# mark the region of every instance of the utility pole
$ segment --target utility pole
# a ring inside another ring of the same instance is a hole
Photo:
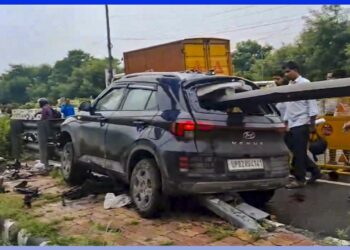
[[[108,83],[110,84],[112,80],[113,76],[113,68],[112,61],[113,63],[112,51],[111,53],[112,46],[110,38],[110,29],[109,18],[109,14],[108,5],[105,5],[106,15],[107,34],[107,42],[108,54],[109,66],[108,73],[109,71],[108,78]]]

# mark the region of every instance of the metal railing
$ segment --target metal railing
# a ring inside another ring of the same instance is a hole
[[[59,159],[60,155],[59,151],[57,146],[60,133],[60,126],[64,119],[46,120],[30,120],[12,119],[10,125],[11,123],[11,137],[12,155],[15,159],[19,160],[23,151],[35,152],[35,153],[39,154],[40,160],[45,166],[45,167],[49,167],[48,160],[55,160]]]

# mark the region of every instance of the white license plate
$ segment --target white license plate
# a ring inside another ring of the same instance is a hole
[[[228,170],[231,171],[244,171],[249,170],[264,169],[263,162],[263,160],[261,159],[231,159],[233,160],[228,160]]]

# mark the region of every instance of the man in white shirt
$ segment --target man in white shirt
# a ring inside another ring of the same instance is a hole
[[[273,73],[273,79],[276,85],[277,86],[281,86],[288,85],[288,81],[284,75],[284,72],[280,70]],[[276,108],[278,109],[281,119],[283,119],[285,114],[286,108],[286,104],[285,102],[281,102],[276,104]]]
[[[286,142],[293,155],[293,160],[292,164],[294,168],[294,172],[295,180],[290,183],[285,187],[290,188],[298,188],[306,186],[306,171],[310,171],[312,175],[308,183],[314,183],[321,175],[317,165],[307,156],[309,135],[310,132],[316,132],[315,125],[316,116],[318,113],[318,106],[316,100],[300,100],[302,101],[286,102],[286,111],[283,119],[285,122],[288,130]],[[298,84],[309,84],[309,80],[301,76],[298,65],[294,62],[289,62],[284,65],[283,69],[286,77],[290,80],[289,85]]]

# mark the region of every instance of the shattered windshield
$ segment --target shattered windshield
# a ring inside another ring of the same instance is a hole
[[[209,111],[219,111],[229,113],[244,113],[250,115],[261,115],[270,114],[274,113],[272,108],[268,105],[248,105],[243,102],[243,100],[241,104],[236,104],[224,109],[223,110],[220,106],[221,101],[223,100],[227,101],[230,97],[234,97],[235,93],[239,93],[253,90],[253,87],[249,85],[243,80],[232,79],[234,80],[231,82],[219,82],[204,84],[195,88],[195,92],[198,99],[199,104],[200,108]]]

